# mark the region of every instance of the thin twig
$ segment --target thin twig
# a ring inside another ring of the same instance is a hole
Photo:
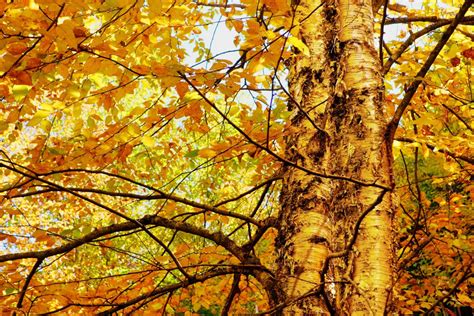
[[[17,304],[17,308],[21,308],[22,307],[22,303],[26,294],[29,284],[37,270],[42,263],[44,259],[45,258],[38,258],[27,277],[24,284],[19,298]]]
[[[384,8],[382,16],[381,26],[380,29],[379,48],[379,57],[381,65],[383,64],[383,60],[384,56],[383,52],[384,42],[383,38],[384,36],[384,29],[387,16],[387,14],[388,4],[389,0],[384,0]]]

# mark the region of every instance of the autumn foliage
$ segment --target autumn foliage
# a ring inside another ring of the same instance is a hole
[[[294,20],[295,5],[283,0],[243,1],[139,0],[22,0],[0,2],[0,309],[3,313],[30,314],[131,314],[253,314],[272,309],[262,279],[272,279],[275,268],[275,240],[280,201],[283,138],[289,134],[288,65],[294,56],[310,53],[298,36],[299,22]],[[429,57],[464,1],[443,1],[405,2],[378,10],[376,44],[380,45],[385,84],[384,105],[390,116],[396,114],[414,79],[422,79],[402,114],[393,142],[397,202],[395,246],[398,262],[391,298],[396,309],[402,313],[442,311],[453,316],[460,307],[473,307],[473,186],[472,68],[474,57],[472,15],[462,17],[423,78],[418,78],[420,68]],[[382,24],[384,37],[379,39]]]

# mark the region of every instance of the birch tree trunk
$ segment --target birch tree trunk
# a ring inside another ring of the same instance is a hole
[[[290,166],[284,167],[284,178],[282,196],[281,226],[277,244],[279,255],[277,278],[281,285],[275,304],[289,304],[281,312],[285,314],[318,314],[383,315],[389,300],[393,269],[392,203],[390,189],[393,183],[390,144],[385,135],[387,121],[382,106],[383,84],[378,57],[374,45],[372,0],[341,0],[321,1],[303,0],[297,4],[297,19],[301,38],[310,50],[309,56],[297,55],[290,67],[290,107],[293,111],[289,135],[286,140],[285,157],[301,166],[331,177],[315,176]]]

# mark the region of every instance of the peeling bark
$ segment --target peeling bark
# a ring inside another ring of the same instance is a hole
[[[358,132],[347,140],[347,144],[356,147],[354,158],[360,165],[359,170],[354,170],[362,179],[377,181],[393,188],[391,153],[389,140],[384,137],[387,123],[382,104],[383,84],[381,73],[381,68],[373,42],[373,17],[371,1],[341,0],[339,4],[339,22],[340,26],[339,39],[343,47],[341,63],[345,68],[343,79],[345,89],[342,93],[346,95],[346,107],[350,108],[360,120],[359,127],[349,125],[350,129]],[[387,302],[388,292],[391,287],[393,262],[392,205],[391,195],[387,194],[382,202],[373,212],[369,213],[362,223],[354,251],[355,255],[352,273],[346,276],[353,279],[353,285],[350,291],[352,295],[348,299],[348,309],[350,315],[365,315],[370,314],[383,315]],[[379,190],[372,187],[366,187],[356,191],[356,198],[359,212],[367,207],[379,195]]]
[[[317,1],[299,1],[296,20],[304,21],[300,26],[300,36],[310,50],[310,56],[296,56],[291,64],[289,85],[294,105],[289,135],[286,139],[286,158],[306,168],[392,187],[390,143],[384,136],[387,122],[382,106],[383,86],[380,63],[374,47],[372,2],[368,0],[325,1],[318,10],[314,11],[321,3]],[[391,194],[386,194],[376,208],[363,218],[352,249],[346,249],[353,235],[354,226],[364,212],[381,195],[381,189],[373,186],[363,186],[345,181],[313,176],[286,165],[281,198],[280,232],[276,243],[279,249],[278,292],[277,303],[293,302],[283,310],[283,314],[321,314],[382,315],[388,303],[392,279],[393,253]],[[333,257],[334,252],[345,254]]]

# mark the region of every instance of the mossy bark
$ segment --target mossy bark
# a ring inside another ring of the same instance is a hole
[[[299,27],[300,35],[310,52],[309,56],[298,55],[291,62],[289,86],[292,99],[289,106],[293,111],[286,143],[286,158],[308,169],[389,187],[393,186],[390,145],[385,137],[386,117],[382,106],[383,86],[379,62],[374,45],[372,1],[368,0],[311,1],[303,0],[297,4],[297,20],[302,21]],[[285,165],[283,189],[281,195],[282,209],[280,219],[281,226],[277,244],[279,255],[277,279],[280,286],[276,303],[293,302],[281,311],[285,314],[318,314],[382,315],[388,302],[392,279],[393,244],[392,231],[392,202],[390,193],[385,194],[376,207],[363,218],[353,245],[347,249],[354,234],[355,223],[360,220],[362,215],[383,193],[381,187],[357,184],[346,180],[317,177]],[[334,253],[345,253],[333,258]]]

